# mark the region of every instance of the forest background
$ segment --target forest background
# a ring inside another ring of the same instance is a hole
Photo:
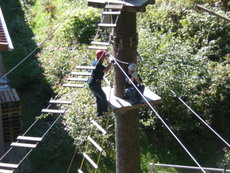
[[[194,9],[194,4],[198,3],[226,17],[230,17],[229,8],[230,4],[226,1],[202,0],[158,0],[155,5],[149,5],[145,12],[137,14],[137,26],[139,38],[138,49],[141,59],[139,72],[146,86],[162,97],[163,102],[154,107],[203,167],[211,167],[230,168],[230,150],[175,97],[171,92],[172,90],[192,107],[196,112],[229,142],[230,136],[230,102],[230,23],[209,14]],[[40,115],[41,109],[47,106],[51,97],[57,96],[63,99],[73,99],[73,104],[68,107],[68,112],[61,121],[57,123],[39,146],[28,158],[26,168],[22,173],[62,173],[67,171],[72,156],[76,148],[77,153],[72,166],[70,172],[76,172],[80,165],[82,157],[81,153],[86,150],[87,137],[91,128],[88,121],[90,116],[95,115],[95,100],[87,87],[81,90],[65,88],[61,86],[70,72],[75,70],[75,65],[89,65],[94,58],[94,51],[87,49],[96,34],[97,25],[100,20],[101,9],[87,8],[87,2],[82,0],[20,0],[0,0],[1,5],[14,46],[14,51],[2,54],[7,71],[11,69],[35,48],[39,47],[38,51],[9,75],[12,87],[16,88],[21,99],[22,107],[23,129],[26,130],[36,117]],[[144,109],[140,111],[141,153],[141,164],[142,172],[148,172],[148,162],[189,165],[195,165],[185,152],[156,117],[154,113],[148,109]],[[109,121],[110,125],[106,136],[105,149],[102,155],[98,172],[115,172],[114,118],[112,112]],[[45,117],[42,123],[30,133],[38,135],[53,121],[53,117]],[[54,30],[61,21],[61,25],[45,43],[39,46]],[[87,152],[89,152],[96,157],[96,152],[89,148]],[[100,124],[105,125],[107,121],[99,118]],[[101,37],[109,37],[106,31]],[[97,133],[93,134],[94,138],[99,138]],[[112,72],[109,77],[113,84]],[[90,166],[84,167],[90,172]]]

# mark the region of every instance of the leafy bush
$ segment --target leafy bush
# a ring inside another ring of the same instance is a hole
[[[97,25],[99,21],[99,15],[98,11],[92,8],[87,8],[86,10],[82,10],[80,9],[76,12],[75,16],[71,17],[69,21],[65,24],[65,26],[63,30],[64,32],[64,36],[66,39],[70,44],[70,45],[74,43],[87,44],[89,44],[96,32]]]

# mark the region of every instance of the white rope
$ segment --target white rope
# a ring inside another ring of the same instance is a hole
[[[40,47],[41,46],[54,35],[54,34],[64,22],[66,20],[76,7],[77,6],[77,2],[75,7],[74,5],[74,8],[70,10],[70,11],[67,15],[57,26],[53,31],[52,33],[48,35],[46,39],[43,41],[33,50],[22,60],[10,70],[0,78],[0,80],[7,76],[8,75],[13,71],[19,66],[32,55],[37,51]]]
[[[173,136],[182,147],[192,159],[196,164],[202,171],[202,172],[207,173],[204,170],[192,155],[179,139],[170,128],[161,117],[157,112],[152,106],[149,102],[139,90],[133,82],[122,68],[119,64],[114,57],[112,57],[113,59],[116,63],[120,69],[124,74],[130,81],[131,83],[141,96],[152,110],[165,126],[168,130]]]
[[[171,90],[171,92],[185,105],[195,116],[196,114],[196,117],[208,127],[214,134],[218,137],[229,147],[230,147],[230,144],[217,133],[213,128],[200,117],[193,109],[184,102],[181,98],[176,95],[174,91]]]

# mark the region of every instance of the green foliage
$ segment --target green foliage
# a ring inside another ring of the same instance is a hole
[[[86,10],[82,10],[80,9],[76,12],[75,16],[71,17],[69,21],[65,24],[63,31],[64,32],[64,36],[69,43],[72,44],[77,42],[81,44],[89,44],[96,32],[97,24],[99,21],[99,15],[98,10],[96,10],[92,8],[87,8]]]
[[[174,91],[183,99],[208,122],[219,130],[225,137],[229,137],[229,111],[229,68],[229,44],[230,40],[229,33],[230,28],[225,22],[209,14],[197,12],[192,9],[194,3],[200,3],[205,2],[200,0],[180,1],[173,0],[167,1],[160,0],[153,6],[148,6],[145,13],[138,14],[139,52],[143,60],[141,64],[140,72],[145,84],[162,97],[163,102],[156,108],[176,134],[188,145],[193,153],[200,151],[196,156],[206,165],[215,165],[222,166],[229,163],[229,151],[222,148],[210,134],[201,123],[195,120],[190,112],[171,94],[170,90]],[[88,44],[96,33],[96,28],[99,21],[99,11],[91,8],[86,8],[86,2],[82,0],[78,1],[70,0],[56,0],[52,1],[46,0],[41,1],[35,0],[20,0],[21,4],[27,18],[16,17],[10,28],[14,36],[19,35],[16,39],[20,40],[30,37],[20,44],[20,52],[28,52],[35,46],[34,41],[40,43],[47,37],[66,16],[71,7],[77,6],[54,36],[43,45],[36,56],[37,60],[30,61],[29,66],[24,67],[23,76],[29,80],[24,80],[20,83],[22,87],[33,82],[38,84],[34,89],[38,98],[47,101],[47,92],[50,84],[54,93],[64,100],[73,100],[73,104],[69,107],[67,116],[63,117],[62,123],[58,124],[50,134],[49,138],[35,155],[34,168],[46,166],[42,162],[38,163],[36,158],[48,161],[45,163],[63,165],[59,163],[67,165],[75,146],[79,154],[87,150],[96,161],[98,153],[88,145],[86,137],[90,134],[98,140],[99,135],[89,123],[90,117],[95,114],[95,100],[89,89],[76,90],[61,87],[61,83],[66,82],[65,78],[69,72],[75,69],[75,65],[89,65],[94,56],[94,52],[87,49]],[[143,110],[141,117],[141,154],[142,172],[148,172],[148,162],[160,162],[188,164],[192,164],[192,162],[156,117],[152,111]],[[113,120],[110,116],[108,119],[97,119],[105,127],[109,121],[108,133],[104,138],[110,142],[105,142],[105,148],[98,172],[110,172],[115,169],[115,152],[113,128]],[[208,6],[214,1],[206,0],[207,7],[219,13],[224,14],[219,8]],[[55,172],[64,172],[63,168],[53,166]],[[109,34],[102,29],[102,39]],[[221,154],[212,154],[218,150],[222,150]],[[86,170],[90,172],[91,168],[86,166]],[[45,148],[47,142],[51,148]],[[28,95],[23,103],[28,102]],[[80,165],[80,158],[75,165]],[[29,67],[35,68],[29,72]],[[48,81],[49,85],[44,86]]]
[[[177,135],[181,136],[185,142],[189,145],[191,141],[197,140],[199,135],[207,138],[207,140],[212,141],[212,137],[205,131],[204,127],[201,123],[194,120],[192,115],[173,95],[170,91],[172,90],[190,105],[197,113],[202,115],[205,120],[218,129],[221,134],[228,136],[229,132],[225,127],[230,123],[227,119],[229,103],[225,100],[230,100],[229,93],[229,59],[227,58],[229,53],[229,26],[222,20],[208,14],[195,12],[190,9],[188,4],[181,4],[181,1],[163,1],[157,3],[156,6],[149,7],[146,13],[140,15],[138,19],[139,41],[139,52],[143,59],[140,70],[142,77],[146,84],[160,95],[164,103],[156,107],[159,112]],[[182,155],[183,151],[176,151],[172,148],[179,148],[175,142],[171,143],[171,138],[166,131],[162,131],[162,125],[159,120],[153,117],[155,113],[144,112],[142,116],[142,122],[146,129],[145,130],[149,137],[149,142],[155,146],[158,157],[161,162],[174,162],[186,164],[192,164],[187,161],[186,156],[181,156],[179,160],[175,155]],[[213,157],[211,160],[208,155],[209,151],[205,151],[206,155],[197,156],[204,161],[208,158],[213,162],[206,162],[207,165],[213,165],[217,163],[219,156]],[[215,142],[210,143],[209,150],[215,150],[222,149],[215,138]],[[203,150],[201,146],[202,140],[198,143],[193,143],[192,151]],[[216,8],[208,7],[221,14],[222,12]],[[164,138],[154,133],[160,133],[167,138]],[[165,156],[170,155],[170,160]],[[164,148],[161,144],[164,143]]]

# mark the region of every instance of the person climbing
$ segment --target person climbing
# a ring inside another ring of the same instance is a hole
[[[129,99],[129,100],[132,105],[139,104],[144,102],[140,94],[132,84],[131,81],[132,81],[142,94],[143,94],[145,87],[142,83],[142,81],[140,77],[137,73],[137,65],[133,63],[128,66],[128,77],[125,78],[125,88],[124,93],[126,98]]]
[[[92,63],[92,66],[95,66],[95,68],[92,72],[91,75],[88,80],[88,84],[90,89],[94,94],[95,98],[96,96],[97,111],[96,116],[100,116],[104,115],[105,112],[108,112],[108,108],[106,96],[101,86],[101,82],[103,79],[104,74],[109,71],[111,67],[112,61],[105,67],[103,64],[104,60],[107,59],[108,61],[107,57],[109,57],[109,56],[105,50],[100,50],[96,51],[96,61],[95,59]]]

